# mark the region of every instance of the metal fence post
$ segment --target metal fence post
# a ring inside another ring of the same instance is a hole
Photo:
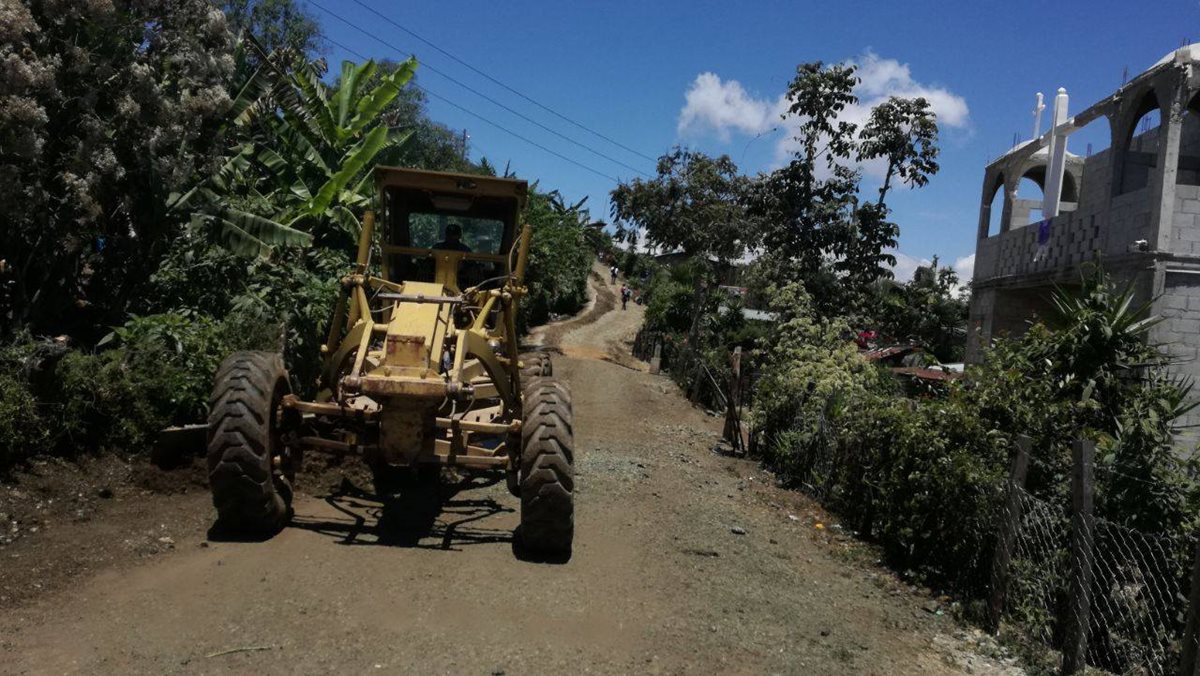
[[[1009,569],[1022,513],[1022,507],[1018,491],[1024,488],[1028,467],[1029,455],[1033,442],[1028,436],[1022,435],[1017,437],[1006,490],[1005,512],[1002,516],[1001,530],[996,547],[991,574],[991,592],[988,605],[987,630],[993,634],[998,632],[1008,588],[1010,573]]]
[[[1090,618],[1094,534],[1093,495],[1094,490],[1093,467],[1095,445],[1091,440],[1077,439],[1073,446],[1072,499],[1072,535],[1070,591],[1066,634],[1063,649],[1062,674],[1082,673],[1086,665],[1086,655]]]
[[[1198,540],[1191,574],[1191,585],[1186,626],[1182,640],[1182,651],[1179,674],[1183,676],[1195,676],[1200,673],[1197,656],[1200,640],[1200,540]]]

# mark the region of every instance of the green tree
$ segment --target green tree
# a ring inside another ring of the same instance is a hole
[[[26,326],[38,333],[67,332],[86,339],[100,327],[122,318],[180,224],[167,213],[168,195],[189,185],[194,176],[212,172],[222,147],[221,123],[231,102],[225,86],[232,69],[232,45],[223,14],[204,0],[80,3],[49,3],[24,0],[6,3],[0,23],[0,59],[11,66],[0,71],[0,217],[0,246],[10,289],[1,334]]]
[[[952,268],[940,266],[935,256],[930,265],[917,267],[912,279],[903,285],[884,280],[878,285],[875,305],[879,331],[885,335],[900,340],[912,339],[921,344],[942,362],[954,362],[962,360],[965,343],[968,303],[958,284],[958,276]]]
[[[655,179],[638,179],[618,185],[611,193],[611,210],[617,230],[617,239],[636,245],[640,239],[650,246],[670,251],[681,250],[690,257],[713,258],[721,262],[739,258],[752,242],[745,224],[746,216],[741,200],[749,181],[738,174],[737,167],[728,156],[713,158],[701,153],[677,147],[659,159]]]
[[[270,51],[287,48],[306,54],[314,54],[320,51],[323,45],[321,28],[316,19],[293,0],[222,0],[219,6],[225,14],[232,30],[236,33],[247,33]]]
[[[862,312],[872,283],[890,277],[899,227],[889,220],[885,199],[895,175],[913,187],[923,186],[937,169],[937,126],[926,101],[891,98],[873,109],[863,128],[840,118],[847,107],[859,103],[854,91],[859,82],[854,65],[827,65],[817,62],[800,65],[787,91],[788,108],[783,117],[797,119],[796,149],[791,162],[756,182],[749,201],[750,211],[761,225],[764,254],[763,273],[769,279],[802,282],[810,292],[815,308],[824,313]],[[880,159],[887,166],[877,202],[862,204],[860,198],[861,173],[857,163]]]
[[[587,279],[595,253],[590,234],[590,212],[585,208],[586,198],[574,204],[566,204],[558,191],[541,192],[536,182],[532,185],[524,220],[532,227],[532,237],[526,282],[528,292],[522,302],[518,318],[521,329],[546,321],[554,314],[571,314],[587,303]]]
[[[701,153],[678,148],[659,159],[656,177],[648,180],[638,179],[618,185],[610,194],[611,212],[617,227],[617,238],[635,247],[641,239],[651,246],[669,251],[681,250],[696,264],[691,310],[692,322],[688,334],[689,349],[698,349],[700,321],[706,290],[718,281],[714,273],[742,255],[753,243],[754,228],[749,227],[744,201],[749,181],[738,174],[737,167],[728,156],[713,158]]]
[[[398,96],[381,111],[380,115],[382,123],[393,129],[410,130],[412,134],[406,143],[381,153],[377,162],[393,166],[403,166],[442,171],[495,173],[483,163],[475,165],[468,159],[463,134],[431,119],[427,109],[428,97],[424,90],[416,85],[417,76],[415,72],[408,85],[402,88]],[[385,59],[379,61],[377,71],[367,82],[365,86],[370,88],[405,64]]]
[[[348,250],[355,245],[361,216],[376,195],[371,173],[377,157],[400,148],[413,132],[408,129],[388,127],[380,116],[395,101],[417,65],[413,58],[384,74],[372,60],[360,65],[345,61],[335,86],[322,82],[322,62],[303,61],[285,70],[286,60],[276,53],[268,57],[242,88],[234,104],[233,123],[244,135],[231,149],[221,170],[177,201],[176,209],[193,211],[193,224],[209,228],[226,246],[241,253],[263,253],[275,245],[305,244],[311,236],[319,244]]]
[[[925,98],[906,99],[893,96],[883,103],[874,107],[860,134],[858,156],[860,160],[884,159],[887,165],[884,180],[879,189],[878,205],[883,205],[893,177],[898,176],[901,182],[913,188],[923,187],[939,168],[936,159],[939,153],[937,145],[938,131],[935,116]]]

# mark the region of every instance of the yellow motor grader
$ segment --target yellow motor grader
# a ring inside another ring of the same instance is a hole
[[[322,351],[323,365],[316,400],[306,402],[292,393],[281,355],[267,352],[238,352],[225,359],[216,374],[208,422],[207,464],[219,525],[244,534],[271,535],[290,519],[294,480],[304,452],[316,451],[361,456],[374,473],[378,494],[390,490],[387,477],[429,466],[506,471],[509,490],[521,500],[519,543],[530,551],[552,554],[569,553],[573,536],[573,445],[571,396],[566,385],[555,379],[546,353],[519,354],[514,317],[521,297],[531,235],[529,225],[517,229],[529,189],[523,180],[381,167],[375,170],[381,213],[364,216],[354,271],[341,279],[341,290]],[[372,251],[378,251],[381,259],[373,266]]]

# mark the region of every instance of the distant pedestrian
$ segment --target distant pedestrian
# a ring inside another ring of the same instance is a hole
[[[632,291],[627,285],[622,285],[621,292],[621,298],[622,310],[626,310],[627,301],[628,302],[632,295]]]
[[[611,284],[615,284],[617,280],[619,270],[617,266],[613,265],[610,270],[611,278]]]

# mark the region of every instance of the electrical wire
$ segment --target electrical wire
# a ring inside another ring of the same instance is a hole
[[[547,147],[481,115],[455,102],[432,91],[429,88],[416,83],[410,83],[410,85],[430,96],[439,100],[473,117],[514,137],[576,166],[618,184],[621,180]],[[369,60],[369,57],[348,46],[325,36],[325,40],[341,48],[347,52],[363,60]],[[401,54],[400,50],[395,50]]]
[[[602,158],[643,176],[650,176],[645,172],[641,170],[558,131],[531,118],[445,72],[425,62],[421,62],[421,66],[439,75],[457,85],[512,114],[539,128]],[[406,53],[390,44],[382,38],[338,15],[317,2],[309,0],[309,3],[321,11],[387,47],[407,56],[414,56],[410,53]]]
[[[635,149],[625,145],[562,114],[495,78],[411,30],[359,0],[351,0],[357,4],[402,31],[495,84],[559,118],[612,144],[642,158],[657,163],[657,158],[649,156]]]

